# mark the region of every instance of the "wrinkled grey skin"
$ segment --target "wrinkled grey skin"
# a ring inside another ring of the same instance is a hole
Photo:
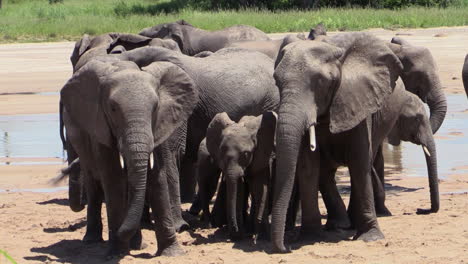
[[[305,36],[303,34],[299,34],[295,35],[291,34],[283,38],[284,39],[270,40],[246,41],[234,42],[228,47],[234,47],[247,49],[257,51],[263,53],[268,56],[274,60],[276,60],[278,54],[281,49],[285,46],[293,42],[300,40],[305,40]]]
[[[437,70],[437,66],[429,50],[424,47],[414,46],[405,40],[395,36],[388,45],[399,58],[402,63],[404,68],[401,77],[404,83],[406,90],[418,96],[423,102],[427,103],[430,110],[430,119],[432,131],[434,135],[442,124],[446,114],[447,108],[447,103],[446,98],[442,90],[442,87]],[[374,169],[372,175],[374,190],[374,196],[376,200],[377,212],[378,216],[390,216],[391,213],[384,203],[385,198],[383,160],[383,156],[380,147],[375,160]],[[431,212],[426,210],[418,210],[418,213],[423,214]],[[436,205],[433,209],[438,208]],[[432,211],[437,213],[437,210]]]
[[[200,29],[193,26],[183,20],[181,20],[171,23],[161,24],[143,29],[139,34],[148,37],[152,38],[171,39],[177,42],[181,51],[185,54],[192,56],[203,51],[210,51],[214,52],[228,46],[235,41],[250,40],[269,40],[269,37],[263,32],[253,27],[244,25],[236,25],[220,30],[211,32]]]
[[[109,230],[109,246],[108,257],[128,252],[130,238],[133,237],[132,248],[137,248],[141,242],[141,234],[139,228],[145,197],[148,167],[153,162],[150,155],[154,149],[169,137],[176,128],[188,118],[193,109],[192,98],[197,96],[194,82],[179,66],[166,62],[137,64],[127,57],[123,54],[102,56],[88,62],[76,72],[61,90],[61,97],[63,120],[66,130],[66,139],[80,158],[81,171],[86,172],[85,182],[88,198],[88,227],[85,239],[102,240],[101,207],[102,200],[106,200]],[[176,240],[172,222],[166,179],[151,179],[150,184],[152,192],[151,203],[158,234],[158,255],[177,255],[183,253]],[[124,166],[120,165],[122,158]]]
[[[466,55],[462,72],[462,76],[464,88],[467,96],[468,98],[468,55]]]
[[[266,111],[275,110],[279,103],[279,92],[273,77],[274,62],[265,55],[257,52],[232,48],[223,49],[207,57],[201,58],[192,57],[161,48],[146,47],[124,53],[118,56],[124,56],[133,61],[137,61],[139,65],[154,61],[167,61],[175,64],[182,68],[195,82],[199,97],[191,98],[195,108],[187,123],[183,124],[173,133],[169,139],[156,149],[155,156],[157,160],[155,167],[157,168],[159,177],[167,178],[169,182],[169,188],[171,195],[171,203],[176,231],[187,225],[181,216],[180,202],[179,175],[189,174],[183,168],[188,168],[190,173],[194,171],[199,146],[201,141],[205,138],[208,125],[217,113],[225,112],[236,122],[246,115],[258,116]]]
[[[290,199],[295,177],[298,177],[299,191],[301,195],[302,215],[301,233],[305,235],[317,233],[321,226],[321,217],[318,207],[318,190],[320,178],[320,189],[329,213],[329,221],[347,221],[346,211],[341,201],[329,201],[336,198],[333,192],[336,188],[333,177],[322,177],[326,175],[334,175],[334,171],[324,171],[328,163],[334,166],[347,165],[350,171],[352,188],[350,216],[357,230],[355,239],[369,241],[383,239],[376,217],[371,178],[372,142],[372,123],[371,116],[381,108],[386,99],[392,92],[403,67],[399,60],[385,43],[366,33],[346,33],[327,38],[326,43],[314,41],[297,41],[285,47],[278,57],[275,76],[281,95],[276,134],[276,155],[277,159],[276,176],[274,184],[271,234],[274,252],[286,253],[290,251],[284,246],[284,230],[287,210]]]
[[[176,43],[172,40],[153,39],[133,34],[110,33],[97,36],[92,38],[85,34],[82,39],[76,42],[75,46],[70,59],[75,73],[89,61],[98,56],[108,54],[119,54],[138,47],[147,46],[157,46],[180,52]],[[91,192],[103,192],[98,188],[94,188],[89,191],[85,190],[84,183],[89,182],[86,178],[86,173],[82,171],[77,167],[70,171],[69,186],[69,204],[71,209],[76,212],[83,210],[87,201],[86,193]],[[64,148],[67,152],[68,160],[69,164],[75,160],[78,156],[72,145],[66,141],[64,134],[62,116],[60,119],[60,134]],[[82,241],[89,243],[97,242],[102,240],[102,235],[95,231],[89,231]],[[102,230],[101,222],[96,220],[88,221],[87,229],[92,230]],[[100,218],[100,213],[96,210],[92,208],[88,208],[87,219],[95,219]],[[145,211],[145,217],[142,221],[150,222],[149,214]],[[102,197],[103,193],[99,194],[94,193],[89,195],[93,197]],[[93,204],[100,204],[100,201],[92,201]],[[92,227],[92,223],[99,223],[98,226]],[[60,114],[62,114],[62,105],[60,105]],[[89,213],[95,213],[95,216],[90,216]]]
[[[399,145],[401,140],[408,141],[421,146],[426,159],[430,191],[431,209],[418,209],[417,214],[423,214],[434,213],[438,211],[440,206],[438,184],[437,159],[436,148],[432,132],[431,125],[422,101],[415,95],[405,90],[404,86],[399,79],[398,85],[381,110],[373,116],[374,127],[373,132],[373,138],[377,142],[382,142],[386,136],[390,144],[395,145]],[[377,181],[373,181],[375,198],[376,210],[378,214],[386,209],[384,203],[385,197],[378,197],[378,195],[385,194],[385,190],[381,188],[385,185],[376,177]],[[382,145],[373,144],[373,149],[378,152],[374,155],[374,174],[383,175],[384,167],[384,161],[375,159],[382,156]],[[428,151],[429,155],[424,151],[425,147]]]
[[[268,203],[270,180],[270,159],[274,146],[274,137],[276,122],[275,114],[268,112],[260,116],[245,116],[237,123],[231,120],[226,113],[217,114],[207,128],[206,146],[209,156],[203,154],[203,141],[200,148],[202,152],[199,156],[197,171],[200,203],[203,210],[203,219],[209,219],[209,203],[214,195],[220,171],[222,172],[226,184],[227,198],[226,202],[227,222],[231,238],[236,239],[242,237],[246,229],[244,225],[242,215],[244,210],[243,193],[247,192],[252,196],[251,218],[253,216],[254,234],[258,234],[262,225],[266,226],[268,222]],[[244,190],[245,186],[244,181],[248,184],[249,190]]]

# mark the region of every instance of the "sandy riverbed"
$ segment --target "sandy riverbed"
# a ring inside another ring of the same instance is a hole
[[[429,208],[428,186],[426,177],[407,177],[405,173],[395,172],[387,177],[390,191],[386,203],[395,216],[378,219],[386,240],[369,243],[350,241],[348,234],[325,233],[320,242],[292,243],[294,253],[286,255],[269,255],[269,244],[262,242],[254,246],[248,241],[231,243],[224,232],[211,229],[203,230],[199,229],[179,234],[179,240],[187,252],[187,256],[175,258],[151,258],[156,251],[154,231],[144,230],[144,238],[149,247],[141,251],[132,251],[131,255],[122,259],[120,263],[249,263],[456,263],[468,262],[468,160],[465,164],[440,173],[448,176],[441,181],[441,209],[439,213],[425,216],[415,215],[416,208]],[[20,161],[44,162],[50,165],[0,165],[0,249],[7,251],[18,263],[102,263],[106,244],[84,245],[80,241],[85,231],[85,212],[73,213],[67,206],[67,194],[65,190],[49,193],[31,192],[50,187],[46,183],[63,165],[52,165],[60,159],[31,157],[11,158],[0,157],[0,163]],[[58,109],[58,91],[72,73],[69,59],[74,43],[57,43],[0,45],[0,115],[56,113]],[[448,94],[463,94],[461,71],[464,57],[468,50],[468,27],[389,31],[378,29],[370,31],[389,41],[395,33],[417,45],[424,45],[430,49],[439,67],[444,90]],[[455,127],[450,131],[461,137],[465,137],[465,132]],[[438,141],[449,140],[450,134],[437,136]],[[447,154],[438,152],[439,160],[447,158]],[[1,255],[0,263],[9,263]],[[454,114],[449,106],[449,115]],[[394,171],[389,164],[388,171]],[[465,109],[466,120],[468,114]]]

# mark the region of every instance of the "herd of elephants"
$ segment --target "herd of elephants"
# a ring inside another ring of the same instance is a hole
[[[392,215],[385,205],[383,141],[397,146],[401,140],[420,145],[426,160],[430,191],[430,208],[416,210],[418,214],[436,213],[439,209],[439,196],[436,147],[433,136],[443,123],[447,110],[447,103],[434,59],[427,48],[413,45],[399,36],[385,42],[369,33],[357,32],[339,33],[329,37],[322,24],[312,28],[308,36],[292,34],[274,41],[263,32],[253,27],[241,25],[211,32],[194,27],[184,20],[144,28],[139,34],[110,33],[92,37],[85,35],[75,45],[71,58],[73,74],[60,91],[60,135],[68,157],[68,165],[55,180],[69,176],[69,206],[74,211],[87,210],[87,225],[84,243],[103,242],[101,212],[102,202],[106,203],[109,237],[107,258],[119,257],[142,246],[141,223],[151,223],[156,233],[157,255],[176,256],[185,252],[177,241],[176,233],[191,228],[184,218],[188,215],[198,216],[203,227],[227,227],[230,239],[270,239],[273,254],[291,252],[284,240],[286,231],[295,228],[296,218],[300,208],[300,239],[312,238],[325,230],[355,230],[354,239],[368,241],[383,239],[376,216]],[[348,166],[351,186],[349,205],[345,206],[336,185],[335,174],[339,166]],[[328,212],[326,225],[322,228],[319,206],[319,191]],[[463,71],[464,86],[468,89],[468,56]],[[182,212],[181,203],[192,203],[190,210]],[[429,106],[430,114],[426,114],[425,105]]]

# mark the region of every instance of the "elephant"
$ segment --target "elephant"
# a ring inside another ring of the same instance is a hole
[[[85,239],[102,241],[101,202],[106,200],[109,229],[109,244],[108,257],[127,253],[131,237],[131,248],[138,248],[141,243],[141,235],[139,229],[146,189],[148,168],[152,169],[155,161],[153,150],[168,138],[187,119],[195,107],[190,101],[198,95],[194,82],[183,69],[169,62],[158,62],[139,65],[125,57],[126,53],[101,56],[89,61],[73,74],[61,90],[60,95],[63,123],[66,129],[66,141],[72,146],[79,158],[81,172],[87,174],[84,178],[88,201],[88,226]],[[183,253],[174,234],[167,188],[167,179],[151,178],[152,215],[155,217],[158,245],[157,255],[175,255]]]
[[[430,52],[427,48],[412,45],[407,41],[399,37],[394,37],[388,45],[402,62],[404,68],[401,77],[404,83],[405,88],[410,92],[417,95],[423,102],[426,102],[430,110],[430,119],[432,131],[434,135],[442,124],[446,114],[447,108],[447,101],[442,89],[441,81],[437,72],[437,66]],[[376,211],[379,216],[387,216],[392,215],[390,211],[385,205],[384,172],[383,166],[384,162],[381,147],[379,147],[375,159],[374,168],[372,172],[372,176],[374,188],[374,195],[376,207]],[[430,213],[430,210],[418,210],[418,213]],[[432,211],[437,212],[437,210]]]
[[[295,35],[291,34],[283,38],[284,39],[270,40],[243,41],[235,42],[229,45],[229,47],[233,47],[242,48],[246,49],[253,50],[263,53],[268,56],[275,61],[279,52],[282,48],[290,43],[294,42],[298,40],[305,40],[305,36],[303,34],[299,34]]]
[[[468,98],[468,53],[465,58],[464,64],[462,72],[462,77],[464,88],[467,96]]]
[[[422,101],[414,94],[405,90],[403,85],[399,82],[399,84],[389,99],[381,110],[373,116],[373,120],[384,120],[385,122],[380,121],[380,125],[376,125],[377,129],[382,132],[373,132],[373,138],[378,138],[377,142],[381,142],[383,138],[387,137],[389,143],[395,146],[400,145],[401,140],[408,141],[421,146],[425,155],[429,180],[431,203],[431,209],[418,209],[417,214],[425,214],[437,212],[440,206],[438,184],[437,159],[436,147],[432,132],[431,125]],[[384,202],[386,197],[377,197],[381,194],[385,194],[384,185],[376,175],[383,175],[384,169],[384,162],[382,158],[381,160],[374,160],[373,184],[377,214],[386,208]],[[372,148],[377,151],[374,158],[383,157],[382,152],[382,144],[376,145]],[[395,121],[395,114],[399,115]]]
[[[251,216],[254,223],[254,235],[259,234],[261,227],[268,225],[269,191],[271,179],[270,174],[270,158],[274,148],[274,137],[276,122],[275,112],[267,112],[259,116],[244,116],[237,122],[232,121],[224,111],[216,115],[208,126],[205,140],[201,142],[198,164],[197,178],[199,189],[199,197],[204,219],[210,219],[209,204],[216,190],[220,172],[222,172],[226,186],[227,200],[226,199],[227,221],[231,239],[240,239],[244,234],[246,229],[243,225],[241,214],[245,210],[244,205],[245,181],[249,189],[248,193],[252,198]],[[205,147],[208,153],[204,154]]]
[[[151,38],[172,39],[176,41],[182,53],[192,56],[203,51],[209,51],[214,52],[228,46],[235,41],[250,40],[270,40],[270,38],[263,32],[254,27],[243,25],[237,25],[216,31],[206,31],[195,27],[183,20],[181,20],[171,23],[161,24],[143,29],[139,34],[143,36]]]
[[[290,44],[282,49],[277,60],[274,75],[280,91],[281,102],[279,108],[276,135],[276,177],[274,183],[271,233],[273,252],[283,253],[290,252],[284,245],[284,231],[287,209],[294,183],[297,176],[302,212],[301,235],[306,236],[313,235],[321,230],[321,217],[318,207],[318,197],[319,185],[328,213],[328,220],[339,224],[349,220],[341,200],[334,202],[336,187],[334,180],[334,170],[325,171],[343,164],[348,166],[351,178],[351,199],[349,212],[357,233],[353,238],[366,241],[382,239],[384,235],[380,230],[376,216],[372,187],[371,173],[372,147],[372,115],[378,111],[395,88],[397,80],[403,70],[403,65],[387,44],[368,33],[344,33],[327,38],[322,41],[298,41]]]
[[[177,52],[181,52],[174,40],[153,39],[133,34],[109,33],[90,38],[86,33],[80,40],[75,43],[74,49],[70,58],[74,71],[77,71],[89,61],[98,56],[109,54],[119,54],[138,47],[147,46],[154,46],[163,47]],[[69,177],[69,206],[75,213],[83,210],[87,201],[86,196],[86,191],[83,184],[86,180],[79,166],[75,166],[73,170],[70,170]],[[67,151],[68,163],[69,165],[78,158],[78,156],[72,145],[65,140],[63,118],[60,116],[60,135],[64,149]],[[103,240],[95,236],[85,236],[84,242],[89,243]],[[144,211],[145,218],[141,220],[148,224],[151,221],[147,210]],[[100,212],[99,215],[87,217],[92,219],[100,217]],[[62,115],[62,106],[60,103],[60,115]],[[98,227],[90,227],[95,229]]]
[[[176,42],[171,40],[154,39],[135,34],[117,33],[109,33],[91,37],[85,33],[82,38],[75,43],[74,49],[70,58],[73,68],[73,72],[75,72],[92,59],[97,56],[113,53],[119,53],[136,48],[146,46],[157,46],[167,48],[176,51],[180,51]]]
[[[168,140],[155,149],[155,157],[159,157],[155,165],[160,176],[168,179],[174,223],[176,230],[181,230],[187,226],[181,215],[181,194],[188,192],[180,190],[179,182],[187,178],[195,182],[194,172],[200,143],[206,136],[206,132],[208,125],[217,113],[226,112],[233,121],[238,122],[242,117],[247,115],[258,116],[267,111],[275,111],[279,103],[279,91],[273,77],[274,61],[262,53],[236,48],[228,48],[220,50],[206,57],[193,57],[158,47],[144,47],[139,49],[132,50],[118,55],[133,61],[138,61],[138,65],[144,65],[150,62],[159,61],[168,61],[179,66],[194,80],[199,96],[192,99],[192,103],[195,107],[188,120],[175,131]]]

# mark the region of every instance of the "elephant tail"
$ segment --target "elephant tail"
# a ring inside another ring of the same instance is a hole
[[[65,151],[66,149],[66,141],[64,131],[63,113],[63,104],[60,100],[59,105],[59,132],[62,143],[62,146]]]
[[[76,167],[78,167],[79,169],[80,163],[79,158],[77,158],[72,162],[70,163],[68,167],[61,169],[59,175],[49,180],[48,183],[55,186],[69,176],[72,170]]]

